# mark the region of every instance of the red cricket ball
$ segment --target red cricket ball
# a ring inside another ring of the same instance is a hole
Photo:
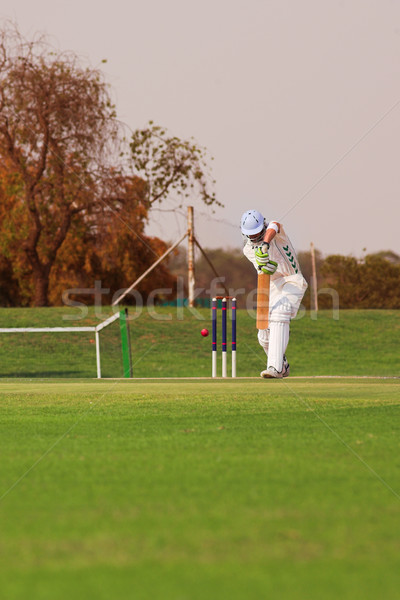
[[[209,334],[209,333],[208,329],[205,329],[205,328],[201,330],[201,334],[203,337],[207,337]]]

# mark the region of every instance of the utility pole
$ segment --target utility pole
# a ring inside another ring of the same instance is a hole
[[[194,231],[194,224],[193,207],[188,205],[187,219],[188,217],[188,285],[188,301],[189,307],[194,307],[195,281],[194,244],[195,240]]]
[[[311,242],[310,246],[311,252],[312,271],[312,275],[311,284],[314,302],[314,309],[317,313],[318,309],[318,302],[317,283],[316,266],[315,257],[315,253],[314,244]]]

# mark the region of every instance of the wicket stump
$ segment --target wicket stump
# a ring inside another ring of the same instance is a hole
[[[231,376],[236,378],[236,298],[225,296],[218,296],[212,299],[212,376],[213,378],[217,377],[217,322],[218,300],[222,300],[222,313],[221,317],[222,327],[222,377],[227,378],[227,304],[228,300],[231,300],[231,304],[232,316],[231,315],[232,327],[231,343],[232,347],[231,354],[232,363]]]

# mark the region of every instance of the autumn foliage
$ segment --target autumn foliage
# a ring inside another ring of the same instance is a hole
[[[167,244],[159,239],[146,236],[144,230],[148,212],[144,196],[146,183],[139,178],[122,176],[110,171],[108,177],[103,177],[101,185],[98,189],[99,198],[93,210],[72,218],[69,229],[53,263],[49,279],[48,304],[60,305],[64,291],[71,288],[92,288],[96,280],[101,281],[103,287],[110,288],[110,293],[104,296],[104,301],[109,300],[118,289],[129,286],[167,248]],[[0,304],[9,306],[33,304],[35,297],[35,282],[32,269],[25,252],[24,243],[29,230],[29,213],[21,196],[21,186],[18,173],[9,168],[4,168],[4,163],[0,171]],[[174,287],[175,278],[169,274],[166,266],[160,265],[151,280],[144,280],[140,291],[146,296],[153,287]],[[85,301],[89,303],[94,299],[86,295]],[[71,297],[80,298],[79,292]]]
[[[211,204],[217,200],[208,190],[203,153],[197,146],[167,136],[165,131],[153,128],[141,131],[142,136],[133,137],[132,148],[126,140],[111,100],[110,91],[99,70],[82,66],[76,54],[54,51],[42,37],[29,41],[23,38],[15,26],[8,24],[0,34],[0,302],[7,305],[33,305],[61,304],[63,292],[69,288],[91,288],[97,279],[112,293],[129,285],[166,250],[166,242],[144,235],[149,209],[156,199],[161,201],[172,191],[200,186],[203,202]],[[151,277],[151,287],[173,287],[174,281],[164,264]],[[139,289],[144,295],[149,291],[150,281],[146,279]],[[140,177],[143,165],[148,167],[149,181]]]

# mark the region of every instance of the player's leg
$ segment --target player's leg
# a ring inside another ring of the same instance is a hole
[[[269,341],[269,329],[266,329],[262,330],[258,330],[258,341],[261,346],[264,350],[266,354],[267,355],[268,355]]]
[[[268,357],[269,341],[270,331],[268,327],[268,329],[258,330],[258,341],[261,346],[265,352]],[[282,288],[276,285],[275,281],[271,281],[270,286],[270,308],[280,299],[282,292]]]
[[[299,286],[292,282],[286,282],[274,295],[273,302],[271,302],[268,344],[267,350],[268,360],[267,369],[260,374],[265,378],[279,378],[289,376],[289,366],[285,354],[289,339],[290,320],[296,316],[305,291],[304,286]],[[262,343],[259,335],[259,342],[264,347]]]
[[[270,315],[269,334],[268,361],[266,371],[261,372],[261,376],[267,378],[280,378],[288,375],[289,366],[286,360],[285,353],[289,339],[289,330],[292,311],[292,306],[286,297],[282,297],[271,309]]]

